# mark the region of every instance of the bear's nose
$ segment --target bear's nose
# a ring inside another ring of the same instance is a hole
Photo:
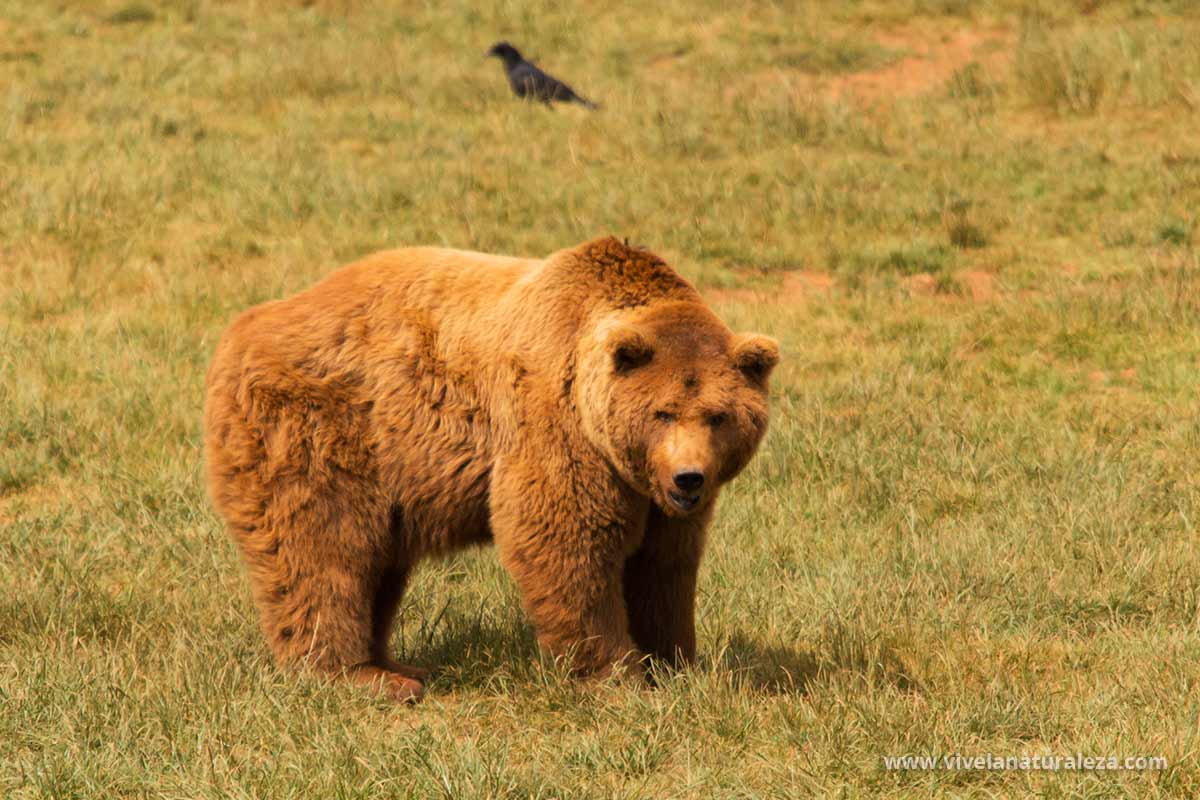
[[[674,473],[673,480],[678,489],[688,493],[693,494],[701,488],[705,480],[703,473],[694,469],[684,469]]]

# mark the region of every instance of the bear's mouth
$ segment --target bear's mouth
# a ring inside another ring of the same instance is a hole
[[[696,507],[700,500],[700,495],[689,496],[678,493],[674,491],[668,491],[668,496],[673,505],[682,511],[686,512],[690,511]]]

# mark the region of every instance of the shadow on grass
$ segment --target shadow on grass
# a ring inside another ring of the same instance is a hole
[[[832,681],[859,680],[875,686],[891,686],[903,691],[916,690],[919,685],[912,667],[889,642],[881,639],[864,637],[839,625],[828,626],[815,649],[798,647],[787,643],[764,643],[741,631],[733,633],[718,651],[713,668],[733,672],[735,683],[759,691],[775,694],[807,694],[810,690]]]
[[[820,678],[822,671],[821,659],[813,651],[782,644],[765,644],[740,631],[732,634],[717,654],[712,668],[717,671],[728,671],[733,673],[735,683],[760,691],[777,694],[807,693],[809,689]]]
[[[452,691],[473,688],[482,688],[499,680],[522,680],[533,674],[540,653],[532,628],[518,615],[494,614],[482,609],[475,614],[448,614],[430,630],[421,630],[401,635],[399,642],[394,642],[396,655],[401,661],[432,670],[434,682],[440,691]]]
[[[734,687],[776,694],[803,694],[833,682],[860,681],[873,687],[891,687],[903,691],[920,690],[919,677],[911,659],[904,656],[903,649],[889,638],[855,625],[834,619],[826,624],[810,647],[782,641],[769,642],[744,631],[736,631],[718,644],[711,658],[701,658],[699,670],[731,675]],[[432,670],[437,691],[448,692],[467,689],[503,688],[511,683],[544,682],[552,673],[565,680],[568,673],[550,666],[540,652],[532,629],[522,617],[480,609],[474,614],[445,614],[434,626],[402,634],[395,651],[399,660]]]

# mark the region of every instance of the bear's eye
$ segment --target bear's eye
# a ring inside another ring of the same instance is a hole
[[[655,412],[654,417],[657,421],[669,423],[675,421],[675,415],[667,411],[659,411]]]
[[[728,419],[728,415],[724,413],[709,414],[706,421],[711,428],[718,428],[725,424]]]

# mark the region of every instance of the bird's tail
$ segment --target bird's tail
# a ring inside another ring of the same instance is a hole
[[[575,100],[580,104],[590,110],[599,110],[603,107],[601,104],[589,100],[578,95],[576,95]]]

